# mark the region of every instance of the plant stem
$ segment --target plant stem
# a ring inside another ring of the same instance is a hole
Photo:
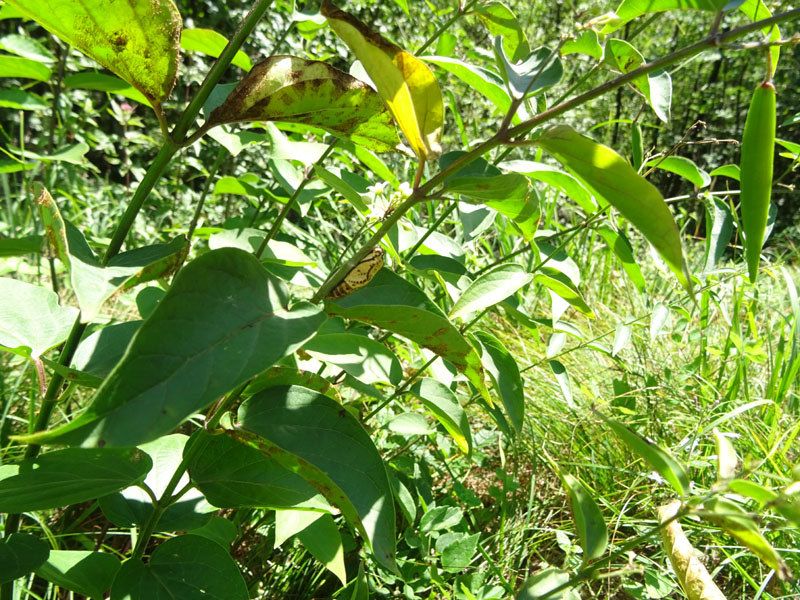
[[[221,147],[213,164],[209,170],[206,180],[186,235],[189,241],[193,238],[193,233],[196,228],[203,209],[204,203],[210,189],[213,179],[227,154],[227,150]]]
[[[427,49],[432,43],[438,39],[440,35],[446,31],[465,14],[479,1],[477,0],[471,0],[468,4],[458,9],[454,15],[434,32],[434,34],[426,40],[420,48],[416,50],[415,55],[419,55]]]

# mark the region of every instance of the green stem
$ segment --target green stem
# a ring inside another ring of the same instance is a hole
[[[438,39],[440,35],[446,31],[465,14],[479,1],[477,0],[471,0],[468,4],[458,9],[454,15],[434,32],[434,34],[426,40],[423,44],[415,53],[415,55],[419,55],[427,49],[432,43]]]
[[[306,186],[312,179],[313,169],[308,169],[300,183],[284,206],[256,252],[255,256],[260,259],[269,242],[275,237],[280,230],[283,222],[292,208],[293,208],[299,195]],[[313,165],[321,164],[332,152],[337,144],[338,140],[334,140],[320,157]]]
[[[187,238],[191,241],[193,233],[196,228],[204,206],[204,203],[210,189],[213,179],[222,163],[228,153],[226,149],[221,147],[213,164],[208,173],[207,178],[199,199],[187,232]]]
[[[410,258],[414,256],[417,251],[432,233],[438,229],[438,228],[443,222],[453,211],[458,204],[453,200],[437,220],[431,225],[415,244],[414,246],[405,253],[403,258],[407,262]]]

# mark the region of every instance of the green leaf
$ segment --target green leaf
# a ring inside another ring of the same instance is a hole
[[[292,386],[282,386],[267,389],[246,401],[239,410],[239,423],[242,428],[257,435],[248,439],[249,443],[257,445],[285,467],[298,473],[321,491],[331,503],[338,507],[346,518],[358,528],[369,542],[378,562],[391,570],[395,571],[395,518],[392,492],[383,462],[370,437],[357,421],[339,404],[327,397],[308,389]]]
[[[493,176],[481,177],[457,177],[449,180],[446,187],[445,192],[466,196],[474,200],[483,201],[518,200],[525,199],[528,195],[529,184],[525,176],[515,173],[510,173]]]
[[[565,401],[568,407],[574,408],[573,395],[569,375],[564,365],[559,360],[550,360],[549,365],[555,377],[560,390]]]
[[[646,165],[677,174],[693,183],[696,187],[701,188],[708,186],[711,182],[711,177],[707,172],[700,168],[691,160],[685,157],[675,156],[671,156],[661,159],[655,159],[647,162]]]
[[[543,182],[556,188],[579,205],[587,214],[591,214],[597,210],[597,205],[589,191],[573,176],[553,166],[539,162],[520,160],[502,162],[499,166],[505,170],[524,174],[532,179]]]
[[[608,536],[607,527],[600,510],[591,493],[580,480],[568,473],[559,472],[560,478],[569,495],[573,515],[583,551],[584,564],[601,557],[604,553],[608,545]]]
[[[107,326],[97,330],[83,339],[77,349],[73,358],[72,365],[75,369],[97,377],[103,379],[110,373],[122,357],[132,338],[141,325],[142,321],[137,320]]]
[[[13,238],[0,238],[0,258],[8,257],[21,256],[34,253],[38,255],[41,251],[44,240],[43,236],[39,235],[32,235],[28,236]]]
[[[633,250],[627,238],[607,225],[603,225],[597,229],[615,255],[620,261],[626,273],[638,290],[643,294],[645,290],[645,280],[633,254]]]
[[[429,424],[426,418],[419,414],[406,412],[398,415],[388,422],[386,426],[387,430],[397,434],[405,436],[418,435],[430,435],[436,431]]]
[[[758,526],[748,514],[737,504],[725,498],[717,496],[705,501],[702,508],[707,512],[704,516],[724,529],[731,536],[758,556],[763,562],[776,571],[779,579],[784,580],[790,580],[793,576],[791,571],[779,554],[761,533]]]
[[[346,586],[347,580],[344,558],[344,551],[341,536],[330,514],[321,514],[313,522],[297,533],[297,537],[308,551],[329,570]]]
[[[111,598],[133,600],[168,600],[176,598],[202,598],[206,600],[248,600],[249,596],[245,582],[236,563],[222,546],[202,536],[189,534],[174,537],[160,544],[152,554],[147,564],[143,564],[140,559],[132,558],[125,562],[114,580],[111,591]]]
[[[402,367],[396,356],[384,345],[365,336],[347,333],[339,334],[317,335],[304,345],[302,349],[318,360],[336,365],[354,377],[368,384],[380,382],[386,382],[397,385],[402,378]]]
[[[346,12],[340,10],[329,0],[323,0],[321,11],[336,34],[345,42],[360,61],[409,142],[412,149],[420,160],[434,159],[441,154],[440,141],[444,117],[444,108],[441,91],[433,74],[423,62],[384,38]]]
[[[228,40],[221,34],[211,29],[194,28],[190,29],[182,29],[181,34],[180,45],[182,49],[190,51],[197,51],[215,58],[219,57],[222,52],[228,44]],[[249,57],[239,49],[231,62],[246,71],[250,71],[252,67],[252,63]]]
[[[48,108],[47,102],[42,98],[36,94],[27,92],[17,89],[0,90],[0,108],[8,108],[16,110],[23,110],[42,111]]]
[[[465,412],[456,399],[452,391],[446,386],[437,380],[428,378],[419,378],[408,391],[418,398],[423,404],[436,418],[453,438],[461,451],[470,456],[472,449],[472,438],[468,419]]]
[[[21,356],[36,360],[48,350],[58,345],[66,339],[78,315],[77,308],[60,306],[58,295],[49,289],[8,278],[0,278],[0,297],[3,301],[0,305],[0,348]]]
[[[170,434],[141,445],[140,449],[152,458],[153,466],[143,483],[158,497],[161,497],[171,479],[174,475],[182,460],[184,448],[189,438],[182,434]],[[109,520],[119,527],[144,526],[152,516],[153,506],[151,496],[140,486],[132,486],[100,499],[100,506]],[[200,491],[192,487],[174,503],[169,506],[161,516],[157,524],[157,531],[187,531],[204,525],[218,509],[207,502]],[[181,477],[177,489],[183,489],[189,483],[189,477],[184,473]]]
[[[564,300],[573,307],[590,318],[595,318],[594,313],[583,298],[580,292],[573,282],[565,275],[555,269],[547,267],[542,267],[534,277],[534,281],[541,284]]]
[[[144,443],[171,431],[188,417],[305,343],[326,318],[319,308],[306,303],[298,303],[290,311],[287,307],[288,293],[283,283],[266,272],[255,257],[238,249],[221,249],[206,253],[185,266],[176,277],[170,289],[134,337],[123,359],[95,393],[92,404],[79,418],[58,429],[26,436],[26,441],[118,446]]]
[[[727,203],[715,196],[709,196],[705,198],[706,210],[706,235],[704,267],[702,273],[706,275],[713,270],[722,258],[733,234],[733,216],[730,208]]]
[[[44,63],[52,63],[57,60],[50,51],[36,39],[24,35],[14,34],[8,34],[0,38],[0,48],[21,57]]]
[[[468,568],[475,554],[480,536],[479,532],[472,535],[459,532],[450,532],[442,535],[437,538],[435,544],[436,551],[441,554],[441,564],[444,569],[452,569],[459,570]]]
[[[597,60],[601,59],[603,55],[603,48],[599,41],[597,32],[592,29],[588,29],[575,39],[570,39],[565,42],[561,48],[561,55],[564,56],[569,54],[578,53],[589,55]]]
[[[493,38],[502,37],[502,43],[505,54],[515,63],[525,60],[530,54],[529,44],[523,29],[513,12],[503,3],[494,0],[481,3],[473,9],[488,30]]]
[[[557,84],[563,75],[563,68],[557,53],[554,57],[550,49],[543,47],[536,49],[519,64],[508,59],[499,37],[496,37],[494,45],[494,49],[499,67],[511,93],[516,98],[523,98]]]
[[[84,323],[93,321],[107,300],[120,291],[132,288],[142,283],[168,276],[181,265],[189,249],[188,240],[184,237],[179,237],[166,244],[158,244],[136,248],[113,257],[107,266],[103,266],[86,242],[82,234],[72,224],[67,224],[66,230],[70,257],[69,265],[72,283],[81,311],[81,319]]]
[[[224,435],[212,435],[205,432],[198,432],[189,443],[203,444],[202,451],[194,454],[188,466],[192,481],[213,505],[224,508],[255,507],[278,509],[299,508],[322,511],[330,510],[330,505],[311,485],[298,475],[282,467],[272,458],[266,456],[254,448]]]
[[[136,88],[155,106],[168,97],[175,82],[178,63],[179,41],[182,19],[172,0],[136,0],[116,5],[110,11],[107,3],[99,0],[8,0],[10,4],[58,37],[110,70]]]
[[[600,197],[619,210],[621,214],[637,228],[662,256],[687,291],[691,292],[691,281],[682,251],[679,232],[669,209],[657,189],[634,171],[628,163],[613,150],[577,133],[570,126],[562,125],[549,128],[538,140],[539,145],[554,156],[577,175]]]
[[[611,356],[614,357],[626,347],[631,339],[632,331],[631,326],[625,323],[619,323],[616,328]]]
[[[578,594],[566,587],[556,592],[551,591],[562,586],[567,583],[570,579],[569,573],[555,567],[548,567],[527,579],[516,596],[516,600],[581,600]]]
[[[600,415],[612,430],[631,451],[642,459],[668,482],[679,495],[685,496],[689,490],[689,479],[682,465],[675,460],[669,453],[653,443],[645,439],[626,426],[614,420]]]
[[[394,150],[399,141],[389,113],[378,95],[365,83],[320,61],[307,60],[290,56],[273,56],[254,66],[219,107],[215,108],[209,116],[209,125],[253,121],[281,121],[307,124],[346,138],[379,152]]]
[[[314,172],[318,177],[346,199],[359,211],[363,213],[369,213],[369,208],[362,199],[360,194],[341,178],[319,165],[314,165]]]
[[[672,95],[672,88],[671,77],[667,71],[658,70],[636,78],[631,83],[640,90],[658,117],[665,122],[669,121]],[[604,60],[612,67],[624,73],[632,71],[645,64],[644,58],[640,52],[629,43],[623,40],[615,39],[609,39],[606,45]]]
[[[525,407],[524,388],[516,361],[512,355],[497,338],[487,332],[476,332],[475,336],[481,345],[482,353],[482,361],[484,368],[489,374],[493,382],[495,389],[499,395],[506,412],[516,432],[521,433],[524,420]]]
[[[429,508],[421,517],[419,525],[419,532],[425,534],[449,530],[460,525],[464,519],[464,515],[459,508],[451,506],[440,506]]]
[[[450,362],[470,380],[486,399],[490,401],[484,381],[479,358],[475,350],[453,324],[443,315],[441,311],[419,288],[384,268],[365,286],[348,295],[326,302],[327,313],[368,323],[393,332],[420,344]]]
[[[31,79],[39,81],[48,81],[52,74],[52,72],[50,68],[38,61],[14,56],[0,55],[0,78],[8,78]]]
[[[51,550],[48,542],[29,534],[12,533],[0,541],[0,584],[11,582],[32,572],[46,561]]]
[[[89,72],[84,72],[66,76],[64,79],[64,86],[71,89],[85,89],[99,91],[116,94],[145,105],[149,107],[153,107],[149,99],[136,88],[119,78],[114,76],[101,73]]]
[[[449,319],[464,318],[469,314],[481,311],[495,305],[513,294],[526,285],[533,279],[533,275],[527,272],[520,264],[503,264],[494,268],[477,278],[461,295],[450,311]]]
[[[102,598],[110,588],[113,580],[121,566],[120,559],[112,554],[104,552],[52,550],[46,562],[36,570],[36,574],[46,580],[62,588],[90,598]]]
[[[455,76],[489,100],[504,114],[508,112],[511,104],[511,97],[505,88],[503,80],[495,73],[481,67],[467,63],[457,59],[441,56],[422,56],[422,60],[436,65]]]
[[[708,174],[712,177],[722,176],[729,177],[736,180],[736,181],[740,181],[740,170],[739,165],[733,164],[724,165],[713,170]]]
[[[137,448],[103,448],[91,449],[69,448],[40,455],[35,459],[27,459],[18,464],[0,466],[0,512],[14,513],[55,508],[86,501],[120,490],[143,481],[152,466],[151,458]]]

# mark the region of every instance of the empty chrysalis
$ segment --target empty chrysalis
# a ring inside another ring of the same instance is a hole
[[[335,299],[349,294],[366,285],[384,265],[383,248],[376,246],[371,252],[352,268],[336,286],[331,291],[326,297],[328,299]]]

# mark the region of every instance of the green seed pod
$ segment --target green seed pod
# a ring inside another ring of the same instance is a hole
[[[741,223],[745,239],[744,243],[750,281],[755,283],[757,275],[760,256],[767,222],[772,184],[776,120],[776,90],[771,81],[759,85],[755,90],[747,116],[742,141],[740,165],[741,173],[740,185]]]

